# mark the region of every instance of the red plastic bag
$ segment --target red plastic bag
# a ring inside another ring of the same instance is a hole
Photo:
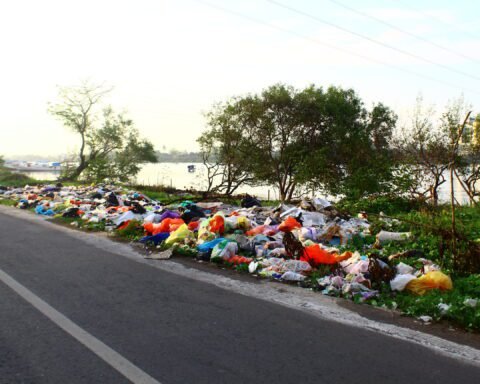
[[[352,252],[345,252],[340,255],[336,253],[329,252],[321,247],[317,244],[313,244],[304,248],[304,252],[300,259],[307,262],[314,267],[315,267],[321,264],[335,264],[339,262],[347,259],[352,256]]]
[[[232,263],[236,265],[247,263],[249,263],[254,259],[236,255],[226,260],[230,263]]]
[[[125,220],[127,221],[124,221],[121,225],[117,227],[118,230],[122,230],[126,228],[127,228],[131,221],[129,220]]]
[[[220,215],[216,214],[210,220],[208,226],[208,230],[213,233],[220,233],[220,234],[224,232],[224,217]]]
[[[200,222],[201,221],[191,221],[188,225],[188,229],[191,231],[197,230],[199,226]]]
[[[289,232],[297,228],[301,228],[302,226],[296,219],[290,216],[280,224],[278,229],[283,232]]]

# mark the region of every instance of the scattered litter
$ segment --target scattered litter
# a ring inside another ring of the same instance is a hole
[[[432,321],[434,319],[430,316],[421,316],[417,318],[425,325],[429,325]]]
[[[168,250],[157,253],[151,253],[144,257],[147,259],[162,260],[166,260],[171,258],[173,253],[172,249],[168,249]]]
[[[467,298],[469,299],[464,299],[466,300],[462,303],[466,306],[468,306],[474,308],[478,305],[478,300],[476,299]]]
[[[380,231],[376,236],[376,243],[368,245],[374,253],[368,255],[352,250],[353,240],[363,242],[366,237],[372,235],[366,212],[354,217],[341,216],[329,201],[319,197],[304,199],[296,206],[281,204],[275,207],[264,207],[256,197],[246,196],[239,207],[219,202],[195,202],[190,200],[164,205],[138,192],[115,186],[103,184],[95,186],[64,186],[52,185],[2,189],[2,197],[15,200],[18,209],[30,209],[45,217],[63,217],[76,227],[95,226],[109,232],[120,230],[127,232],[133,227],[136,241],[147,251],[146,259],[166,260],[179,253],[195,257],[198,261],[215,262],[260,276],[283,281],[300,282],[304,285],[320,289],[323,294],[354,299],[361,302],[375,299],[382,288],[390,286],[391,290],[421,295],[432,289],[452,290],[452,280],[441,271],[439,266],[424,258],[421,251],[409,250],[389,255],[384,253],[383,245],[394,242],[402,242],[413,237],[412,233]],[[415,268],[403,262],[397,262],[398,258],[414,258],[422,268]],[[475,308],[478,304],[477,299],[466,299],[463,305]],[[449,304],[439,303],[438,308],[443,315],[450,310]],[[420,315],[421,322],[430,323],[433,318]],[[388,228],[393,221],[383,216]]]

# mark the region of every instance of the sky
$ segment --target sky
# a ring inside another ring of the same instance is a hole
[[[204,115],[215,104],[234,96],[256,93],[277,82],[300,88],[313,84],[325,87],[332,85],[355,89],[368,107],[381,101],[396,111],[402,124],[406,121],[418,95],[441,110],[448,101],[463,95],[476,111],[480,111],[480,27],[477,0],[355,0],[150,0],[85,0],[81,1],[49,0],[0,1],[0,154],[7,156],[30,154],[53,157],[74,152],[79,146],[78,137],[47,112],[48,103],[57,101],[58,86],[76,86],[83,80],[111,85],[114,89],[104,101],[117,110],[126,111],[142,135],[152,141],[157,149],[198,150],[196,139],[206,127]]]

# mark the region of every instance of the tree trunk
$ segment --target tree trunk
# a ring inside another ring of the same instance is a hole
[[[79,164],[75,170],[64,177],[63,176],[62,181],[75,181],[86,168],[87,168],[88,164],[87,160],[86,160],[84,152],[85,148],[85,136],[83,132],[81,135],[81,145],[79,153],[79,160],[80,160]]]
[[[452,255],[455,268],[457,267],[456,232],[455,208],[455,204],[454,181],[454,175],[455,163],[453,160],[450,166],[450,171],[451,205],[451,224],[452,246]]]

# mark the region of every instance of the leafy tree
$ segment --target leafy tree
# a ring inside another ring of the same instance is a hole
[[[50,105],[49,111],[71,129],[79,134],[81,141],[76,168],[66,170],[63,176],[63,180],[74,180],[80,177],[90,181],[100,181],[104,179],[126,181],[137,174],[140,169],[140,164],[146,162],[155,162],[156,158],[153,146],[148,140],[140,138],[138,131],[134,128],[132,120],[125,117],[123,113],[115,113],[111,107],[102,105],[102,98],[112,90],[101,85],[93,85],[84,81],[79,87],[62,87],[59,91],[60,103]]]
[[[228,159],[238,172],[243,172],[245,182],[251,184],[269,184],[277,187],[281,200],[291,200],[302,187],[320,187],[330,192],[357,195],[381,190],[383,181],[390,176],[389,164],[391,132],[397,117],[381,103],[368,112],[354,91],[331,87],[325,91],[321,88],[313,86],[300,90],[280,84],[265,89],[261,94],[234,98],[215,108],[210,114],[209,128],[199,140],[212,140],[218,143],[216,147],[235,155]],[[220,164],[222,156],[220,150],[218,157]]]
[[[207,170],[207,191],[212,192],[220,192],[230,196],[242,185],[248,184],[253,182],[253,177],[250,168],[249,158],[250,152],[242,134],[242,128],[233,109],[233,106],[228,104],[224,106],[218,105],[214,107],[212,111],[207,114],[209,129],[204,132],[197,140],[200,146],[203,162]]]
[[[305,128],[297,115],[298,107],[298,92],[291,87],[283,85],[275,85],[263,91],[260,95],[248,96],[235,102],[231,109],[242,130],[244,151],[248,152],[247,163],[256,183],[273,185],[278,189],[281,200],[291,200],[300,181],[299,172],[300,160],[304,154],[301,144]]]
[[[313,112],[310,132],[306,137],[305,145],[309,150],[309,155],[306,160],[305,173],[305,180],[332,194],[342,194],[352,198],[358,198],[367,194],[385,192],[389,187],[392,163],[390,143],[393,129],[398,118],[389,108],[382,104],[375,105],[370,112],[365,108],[361,99],[353,90],[330,87],[316,101],[317,108]]]

